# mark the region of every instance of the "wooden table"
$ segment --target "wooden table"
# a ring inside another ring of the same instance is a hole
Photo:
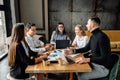
[[[70,73],[70,80],[72,80],[72,72],[91,72],[92,71],[91,68],[88,63],[82,64],[75,64],[77,63],[70,64],[66,64],[60,65],[56,63],[53,64],[53,63],[47,66],[45,66],[41,63],[33,65],[29,65],[26,69],[26,73],[37,73],[39,76],[39,80],[43,80],[41,79],[42,75],[41,77],[42,74],[40,73]],[[81,57],[81,54],[80,55]]]

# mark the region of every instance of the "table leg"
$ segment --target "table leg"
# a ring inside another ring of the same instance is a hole
[[[48,79],[48,73],[46,73],[46,79]]]
[[[73,80],[73,74],[74,73],[70,72],[70,79],[68,80]]]
[[[37,73],[37,80],[42,80],[43,75],[41,74],[43,73]]]

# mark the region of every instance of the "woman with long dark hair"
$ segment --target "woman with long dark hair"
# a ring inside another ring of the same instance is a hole
[[[56,31],[53,31],[50,42],[52,44],[56,44],[55,41],[58,40],[70,40],[69,36],[68,35],[65,30],[64,24],[61,22],[59,22],[56,28]]]
[[[31,57],[33,58],[30,57],[33,56],[37,56],[37,53],[34,52],[30,50],[30,49],[25,40],[26,30],[26,29],[23,23],[18,23],[14,25],[13,28],[11,38],[10,47],[9,45],[8,60],[8,64],[10,67],[10,77],[11,75],[10,80],[11,80],[11,78],[16,80],[18,79],[27,80],[25,79],[29,78],[29,74],[24,72],[26,71],[25,70],[28,65],[30,65],[41,62],[42,61],[42,57],[41,56],[36,58]],[[48,56],[43,56],[46,57]]]

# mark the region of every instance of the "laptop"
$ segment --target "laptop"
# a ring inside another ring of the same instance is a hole
[[[56,40],[56,49],[64,49],[68,47],[69,47],[70,43],[70,40]]]

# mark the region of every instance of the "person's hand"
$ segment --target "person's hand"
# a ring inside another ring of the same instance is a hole
[[[46,44],[45,47],[46,51],[50,51],[54,49],[54,46],[51,44]]]
[[[45,54],[39,57],[43,60],[46,59],[47,59],[48,55]]]
[[[51,52],[52,51],[49,51],[44,53],[48,56],[49,56]]]
[[[68,48],[69,49],[64,50],[64,54],[67,55],[74,53],[73,52],[73,50]]]
[[[42,62],[42,60],[47,60],[48,58],[47,59],[48,56],[44,54],[45,55],[40,56],[36,58],[35,57],[35,62],[36,64]]]
[[[45,45],[46,52],[47,51],[48,51],[50,47],[50,45]]]
[[[90,58],[80,57],[79,57],[75,59],[75,63],[81,64],[84,63],[90,62]]]
[[[38,57],[41,56],[47,55],[44,53],[38,53]]]
[[[43,56],[45,54],[41,52],[39,52],[38,54],[38,58],[39,56]]]
[[[84,57],[80,57],[75,59],[75,63],[79,63],[80,64],[84,63],[85,59]]]
[[[49,52],[45,52],[41,53],[42,52],[38,53],[38,57],[41,56],[45,56],[43,55],[47,56],[45,55],[49,56],[51,52],[52,51],[47,51]]]
[[[73,50],[74,49],[76,48],[74,47],[68,47]]]
[[[69,46],[75,48],[77,45],[78,44],[71,44],[71,46]]]

